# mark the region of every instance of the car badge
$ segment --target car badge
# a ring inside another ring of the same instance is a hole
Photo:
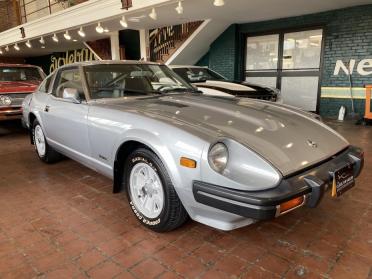
[[[317,146],[317,143],[311,140],[307,140],[307,143],[310,147],[317,148],[318,144]]]

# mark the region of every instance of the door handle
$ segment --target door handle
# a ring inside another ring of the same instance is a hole
[[[50,107],[47,105],[46,105],[44,110],[45,112],[49,112]]]

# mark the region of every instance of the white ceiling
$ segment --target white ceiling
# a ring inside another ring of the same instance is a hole
[[[370,4],[372,0],[248,0],[225,0],[225,7],[213,7],[213,0],[183,0],[184,14],[178,15],[174,10],[177,5],[177,0],[133,0],[133,7],[128,12],[124,10],[130,29],[151,29],[190,21],[206,19],[228,24],[254,22],[300,15],[366,4]],[[2,54],[9,56],[33,56],[83,47],[80,37],[76,33],[81,25],[85,26],[86,41],[107,37],[108,33],[101,35],[96,33],[94,28],[98,21],[102,21],[103,25],[111,31],[116,31],[122,29],[119,23],[120,18],[124,11],[120,9],[120,1],[115,1],[90,0],[80,5],[70,8],[71,12],[57,13],[34,22],[30,22],[24,25],[27,34],[32,34],[33,38],[32,42],[34,47],[30,50],[21,42],[21,51],[17,52],[10,46],[10,52]],[[4,47],[3,43],[12,44],[20,40],[18,27],[0,34],[0,45]],[[72,37],[81,41],[76,43],[64,40],[62,32],[64,28],[68,28]],[[148,16],[153,6],[157,7],[158,20],[154,21]],[[45,35],[46,49],[41,49],[36,36]],[[60,42],[56,44],[50,39],[53,31],[59,31]],[[133,17],[141,18],[139,22],[130,22]],[[99,9],[100,13],[91,13],[97,4],[95,11]],[[102,8],[103,3],[107,4],[107,10]],[[73,13],[73,17],[68,18]]]

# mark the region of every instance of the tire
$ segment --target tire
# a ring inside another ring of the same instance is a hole
[[[132,153],[127,159],[124,168],[124,175],[125,187],[129,203],[137,219],[146,227],[156,232],[165,232],[173,230],[184,224],[188,219],[188,215],[179,198],[176,192],[169,176],[161,160],[150,150],[143,148],[139,148]]]
[[[48,143],[46,139],[42,128],[38,120],[33,121],[32,131],[32,135],[35,148],[35,150],[40,160],[46,163],[51,164],[59,161],[62,157],[62,155],[53,149]]]

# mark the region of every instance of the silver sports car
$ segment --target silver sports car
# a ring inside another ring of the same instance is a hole
[[[222,230],[229,230],[253,223],[258,220],[265,220],[277,217],[302,206],[316,207],[328,189],[332,197],[337,197],[354,186],[354,179],[360,174],[364,159],[362,150],[352,146],[340,135],[321,122],[303,113],[272,102],[234,98],[215,98],[203,95],[166,66],[153,63],[100,61],[79,63],[62,67],[44,80],[36,93],[26,98],[23,104],[23,120],[30,129],[31,140],[40,159],[47,163],[56,162],[63,154],[100,173],[113,179],[113,193],[125,191],[134,214],[142,224],[158,232],[169,231],[180,226],[190,217],[194,220]]]

